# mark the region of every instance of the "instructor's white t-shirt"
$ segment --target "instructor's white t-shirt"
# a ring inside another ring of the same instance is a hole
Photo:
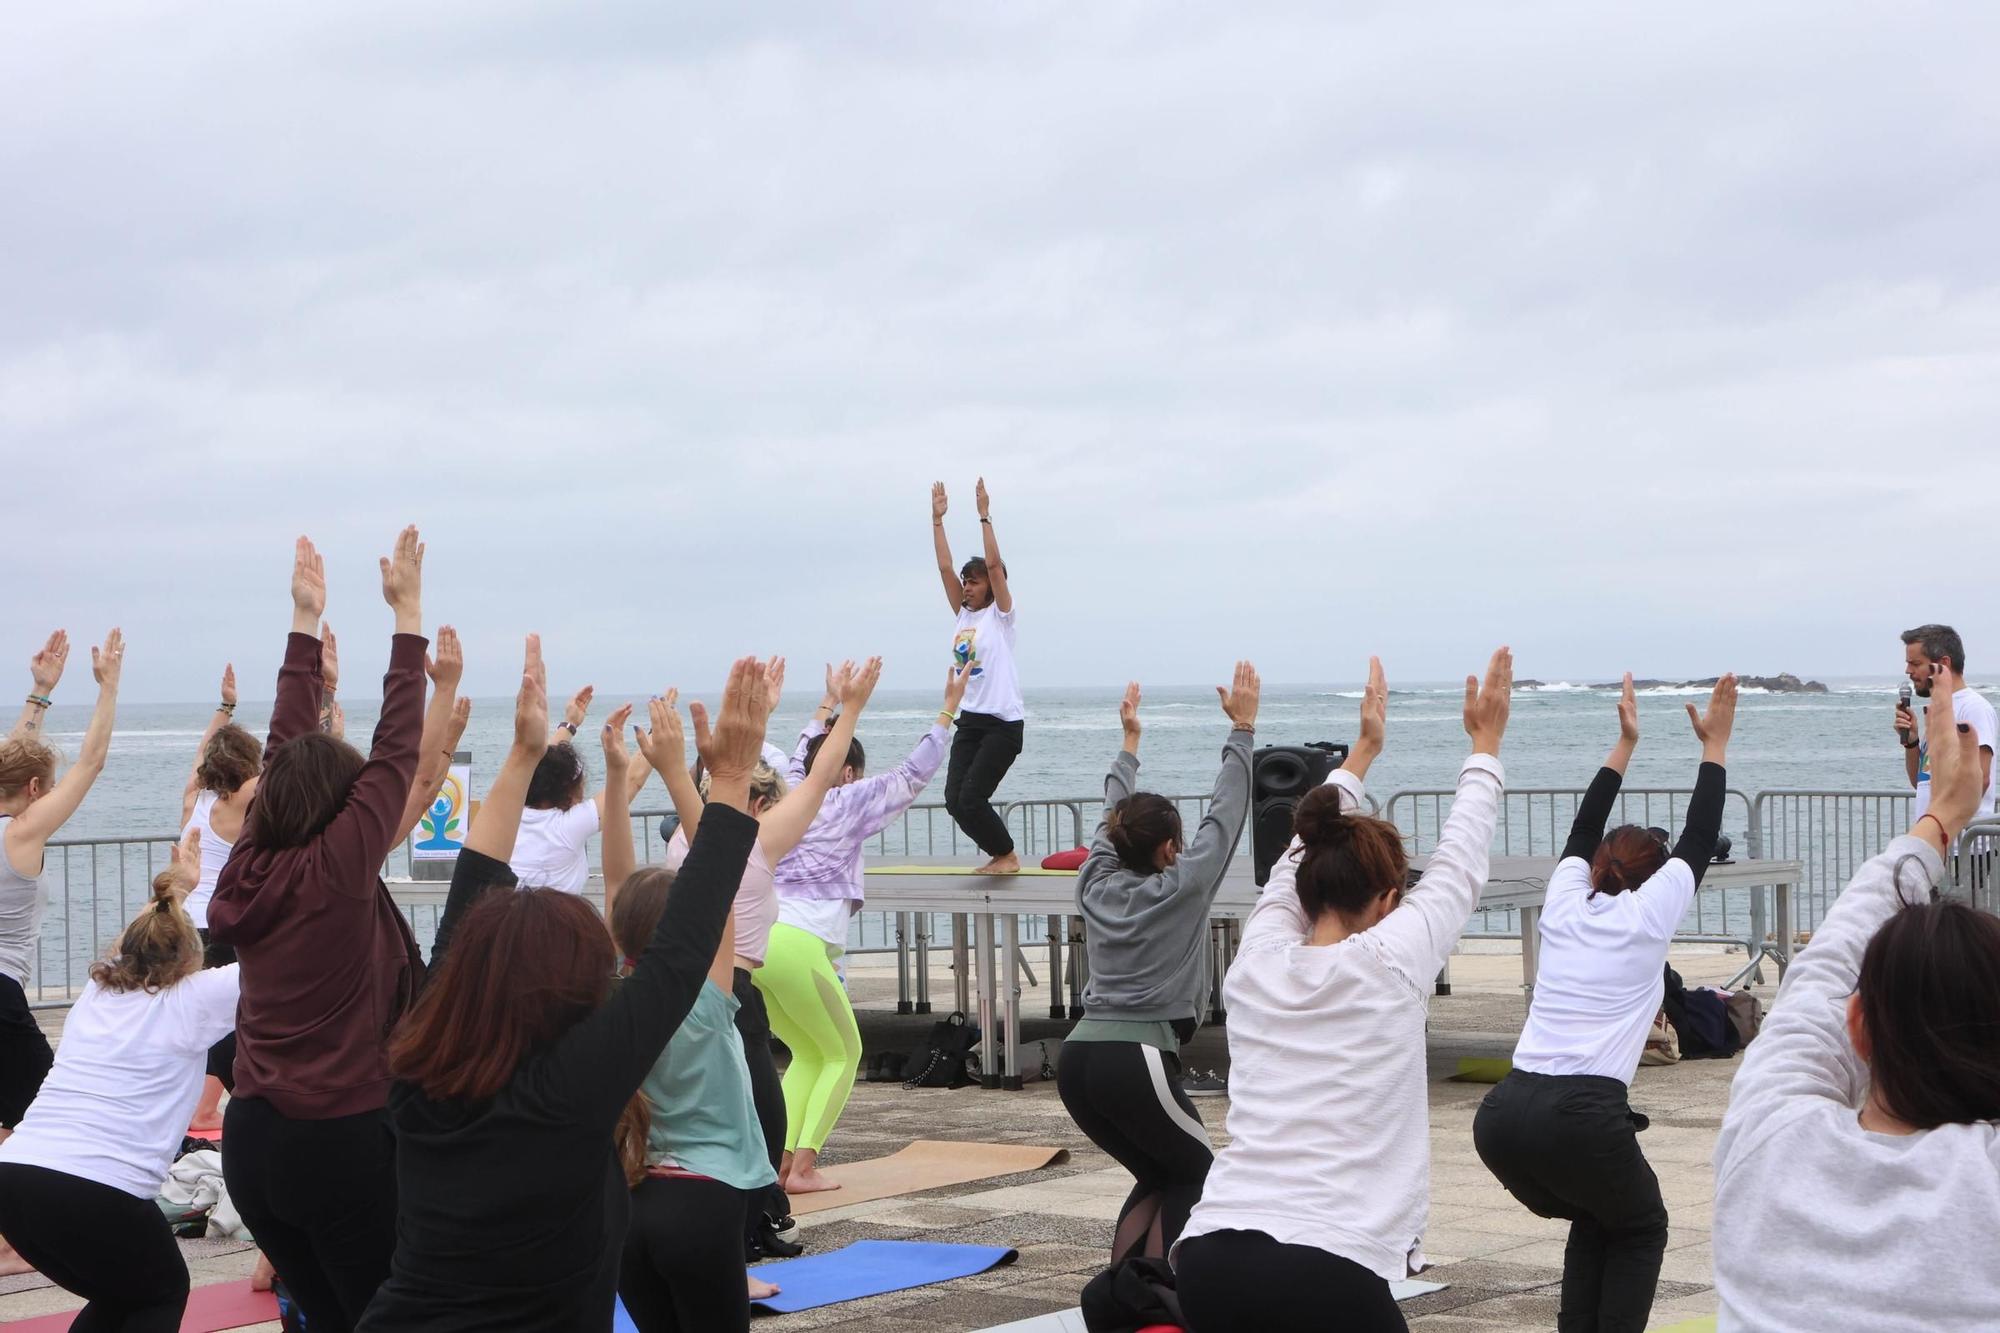
[[[1977,737],[1979,744],[2000,754],[2000,744],[1996,744],[1996,734],[2000,734],[2000,720],[1993,705],[1973,688],[1965,687],[1956,691],[1952,699],[1955,722],[1971,727]],[[1919,767],[1915,785],[1914,819],[1922,819],[1931,800],[1929,740],[1927,736],[1919,746]],[[1985,817],[1994,814],[1996,807],[1996,788],[1993,778],[2000,778],[2000,761],[1996,761],[1993,772],[1982,795],[1977,814]]]
[[[1015,611],[1002,612],[991,602],[986,608],[977,611],[962,609],[958,616],[953,647],[954,664],[971,672],[962,706],[963,711],[990,715],[1009,722],[1024,720],[1025,710],[1015,660]]]
[[[596,801],[588,797],[566,810],[524,808],[510,864],[522,888],[553,888],[576,895],[583,892],[589,876],[588,839],[600,829],[600,814]]]
[[[0,1145],[0,1162],[41,1167],[103,1184],[145,1200],[156,1198],[200,1096],[209,1047],[235,1028],[239,967],[234,964],[195,973],[160,992],[111,992],[90,981],[67,1015],[53,1067],[15,1133]]]

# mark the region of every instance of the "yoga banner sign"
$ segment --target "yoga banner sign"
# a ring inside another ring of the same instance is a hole
[[[470,752],[462,750],[453,754],[453,761],[438,796],[420,818],[413,835],[411,854],[413,862],[451,862],[463,847],[466,829],[469,824]]]

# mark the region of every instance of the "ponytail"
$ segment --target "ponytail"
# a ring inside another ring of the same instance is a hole
[[[1124,869],[1148,875],[1158,872],[1158,851],[1162,845],[1171,844],[1178,848],[1183,842],[1183,824],[1177,807],[1164,796],[1143,792],[1127,796],[1106,812],[1104,830]]]
[[[152,899],[126,927],[112,957],[92,963],[89,978],[105,990],[117,993],[138,990],[157,992],[173,985],[201,969],[203,958],[201,939],[178,897],[176,879],[172,871],[161,871],[152,882]]]

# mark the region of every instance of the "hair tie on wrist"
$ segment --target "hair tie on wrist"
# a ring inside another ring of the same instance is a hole
[[[1919,828],[1924,820],[1929,820],[1937,825],[1939,829],[1943,846],[1941,853],[1948,853],[1951,842],[1951,837],[1942,822],[1933,814],[1928,811],[1916,821]]]

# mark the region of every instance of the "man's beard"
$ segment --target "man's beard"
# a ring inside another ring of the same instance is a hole
[[[1933,682],[1929,681],[1925,681],[1916,685],[1914,691],[1917,697],[1922,698],[1928,698],[1932,694]]]

